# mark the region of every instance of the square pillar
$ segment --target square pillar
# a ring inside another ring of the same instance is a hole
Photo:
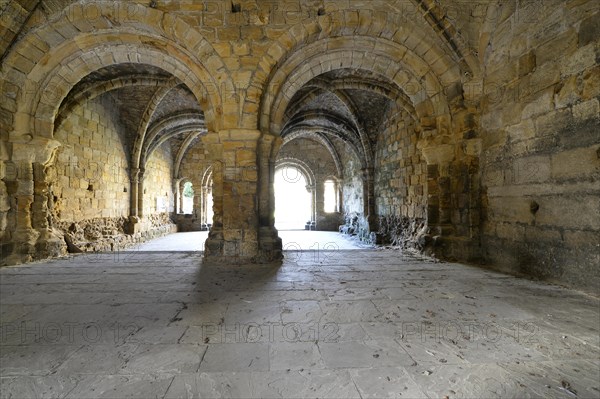
[[[258,155],[257,150],[260,132],[256,130],[235,129],[221,131],[217,133],[210,133],[203,138],[208,155],[213,162],[213,186],[214,222],[205,245],[205,259],[219,263],[240,264],[257,262],[259,255],[259,241],[258,237],[259,223],[258,200]]]

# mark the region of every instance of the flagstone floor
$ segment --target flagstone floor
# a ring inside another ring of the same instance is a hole
[[[573,290],[526,280],[456,263],[441,263],[389,249],[364,248],[337,234],[304,235],[294,231],[286,241],[288,251],[283,265],[203,266],[198,237],[177,244],[177,235],[128,252],[78,255],[70,258],[0,269],[0,398],[66,397],[71,398],[217,398],[221,397],[258,398],[379,398],[600,397],[600,300]]]

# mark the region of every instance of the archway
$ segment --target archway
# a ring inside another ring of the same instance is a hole
[[[315,224],[314,211],[314,196],[315,188],[311,181],[301,169],[291,164],[287,164],[277,168],[275,176],[275,225],[278,230],[289,230],[314,229]]]

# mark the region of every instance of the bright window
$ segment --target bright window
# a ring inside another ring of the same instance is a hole
[[[304,229],[306,223],[311,220],[311,195],[307,189],[307,182],[305,177],[297,168],[291,167],[284,167],[277,171],[275,177],[275,197],[276,201],[275,210],[275,214],[276,228],[282,230],[289,230]]]
[[[324,211],[327,213],[332,213],[337,211],[337,204],[338,206],[337,196],[336,183],[332,180],[327,180],[324,184]]]
[[[192,214],[194,205],[193,203],[194,193],[193,187],[191,182],[187,182],[184,184],[183,191],[182,212],[185,214]]]

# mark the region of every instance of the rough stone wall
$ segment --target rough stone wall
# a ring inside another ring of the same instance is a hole
[[[419,235],[427,223],[427,166],[417,146],[418,136],[415,131],[415,127],[409,115],[399,112],[393,105],[389,110],[382,124],[375,149],[375,185],[376,211],[379,218],[379,231],[384,242],[407,247],[421,247],[423,243],[418,243]]]
[[[130,182],[128,174],[128,157],[124,140],[124,128],[118,121],[116,106],[111,97],[104,95],[75,107],[55,130],[55,138],[63,145],[57,150],[56,160],[48,170],[48,175],[51,185],[53,200],[51,209],[54,226],[64,234],[69,252],[118,250],[137,242],[166,233],[172,230],[168,212],[172,207],[171,202],[166,212],[157,212],[155,197],[167,193],[169,198],[173,198],[171,186],[172,161],[169,146],[163,146],[156,151],[148,163],[147,188],[144,204],[149,222],[139,234],[127,235],[130,203]]]
[[[73,110],[55,132],[55,138],[63,144],[58,151],[55,166],[56,180],[53,185],[55,198],[54,209],[57,219],[66,222],[70,222],[98,218],[116,218],[128,216],[130,203],[129,194],[130,184],[128,174],[128,159],[122,139],[123,129],[116,119],[115,107],[109,96],[103,96],[85,103]]]
[[[600,234],[600,189],[598,182],[600,171],[600,124],[599,109],[600,87],[600,20],[598,1],[544,2],[536,14],[534,22],[518,19],[518,12],[507,13],[491,35],[485,55],[486,72],[481,122],[484,140],[482,160],[485,216],[482,241],[485,259],[491,264],[503,269],[555,280],[584,287],[598,287],[600,279],[598,238]]]
[[[344,221],[341,212],[326,213],[324,210],[324,184],[326,180],[338,177],[337,169],[330,153],[322,144],[311,139],[303,138],[298,138],[284,144],[278,155],[278,159],[290,158],[300,160],[308,166],[314,175],[315,180],[316,214],[316,230],[323,231],[338,231],[339,226]]]
[[[144,215],[149,216],[155,214],[165,213],[168,214],[174,211],[173,172],[173,160],[169,143],[165,143],[153,152],[146,166],[146,170],[144,178]]]
[[[440,255],[466,260],[483,256],[492,265],[585,286],[598,281],[598,167],[599,3],[594,0],[563,0],[466,2],[423,0],[334,0],[287,2],[247,0],[237,1],[88,1],[56,0],[48,1],[10,0],[1,2],[0,34],[0,159],[0,227],[8,229],[11,263],[33,260],[54,237],[46,216],[69,204],[63,211],[108,231],[121,229],[123,213],[95,197],[98,187],[81,181],[63,181],[64,188],[82,196],[76,204],[75,198],[45,198],[57,171],[47,167],[55,151],[54,124],[63,94],[67,102],[110,91],[121,100],[121,123],[126,127],[130,147],[147,148],[138,121],[152,122],[150,129],[182,110],[179,122],[166,123],[162,136],[184,127],[180,135],[202,131],[207,156],[215,165],[215,221],[205,254],[240,261],[279,258],[281,245],[272,226],[269,158],[287,134],[325,134],[335,145],[343,166],[344,216],[355,219],[359,233],[371,231],[374,213],[397,218],[392,224],[415,230],[399,218],[418,218],[427,194],[427,224],[440,240]],[[396,144],[391,137],[403,131],[388,120],[384,139],[372,154],[374,109],[388,100],[396,101],[413,117],[426,172],[420,159],[384,161],[383,151],[405,151],[404,137]],[[173,178],[195,178],[193,162],[183,166],[183,176],[171,176],[165,152],[160,169],[166,180],[160,186],[147,167],[144,212],[131,205],[132,220],[141,212],[147,219],[131,225],[148,228],[169,224],[166,213],[154,214],[158,195],[168,198]],[[396,173],[411,175],[406,194],[398,183]],[[172,137],[172,157],[180,152],[173,147],[189,137]],[[371,184],[371,156],[376,155],[374,191]],[[115,183],[114,201],[125,198],[119,185]],[[128,170],[135,181],[138,164]],[[44,257],[60,254],[46,250]]]

